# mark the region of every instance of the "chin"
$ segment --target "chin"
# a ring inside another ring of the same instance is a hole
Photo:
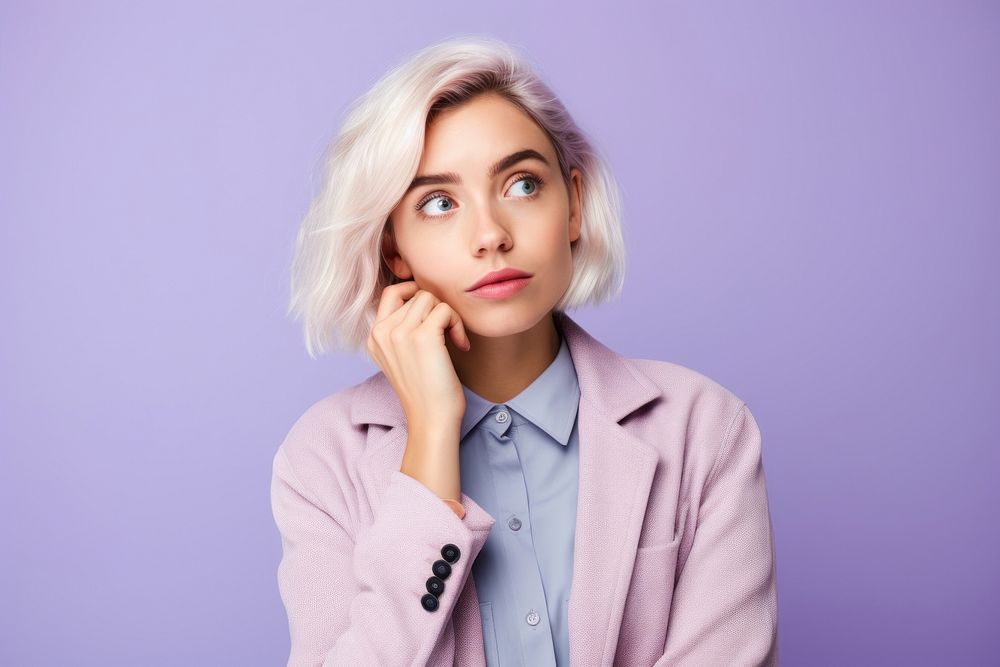
[[[519,304],[515,307],[503,307],[507,304],[489,304],[479,308],[473,313],[461,314],[464,326],[468,332],[481,336],[493,338],[499,338],[521,333],[530,329],[539,323],[544,317],[550,313],[551,309],[529,307],[525,304]]]

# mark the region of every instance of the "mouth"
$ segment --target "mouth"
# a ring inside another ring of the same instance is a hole
[[[515,295],[527,286],[531,280],[531,276],[527,276],[487,283],[468,292],[472,295],[478,297],[490,299],[502,299]]]
[[[493,271],[483,276],[471,287],[466,290],[470,292],[475,291],[489,284],[504,282],[516,279],[521,279],[533,277],[531,273],[512,267],[506,267],[499,270]]]

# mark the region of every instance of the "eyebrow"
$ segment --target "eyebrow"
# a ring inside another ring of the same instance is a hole
[[[547,166],[551,167],[550,163],[544,156],[534,149],[524,149],[511,154],[499,160],[490,167],[488,175],[491,179],[504,170],[523,160],[532,159],[538,160]],[[424,185],[447,184],[461,184],[461,178],[454,172],[446,172],[444,173],[419,176],[415,177],[409,186],[404,196],[416,188]]]

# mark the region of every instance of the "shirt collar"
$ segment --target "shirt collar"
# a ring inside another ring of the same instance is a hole
[[[504,404],[544,431],[563,446],[567,445],[576,419],[580,397],[580,391],[574,364],[564,337],[560,336],[561,341],[558,353],[552,363],[527,387],[515,397]],[[466,436],[496,405],[472,391],[463,384],[462,388],[466,398],[466,408],[461,427],[461,440],[464,444]]]

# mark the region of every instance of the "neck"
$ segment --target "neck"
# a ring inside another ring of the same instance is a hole
[[[558,353],[561,342],[560,334],[555,324],[553,313],[549,313],[530,329],[500,338],[480,336],[467,331],[471,344],[470,352],[458,351],[446,336],[449,351],[459,379],[467,388],[493,403],[503,403],[515,397],[535,380],[554,360]]]

